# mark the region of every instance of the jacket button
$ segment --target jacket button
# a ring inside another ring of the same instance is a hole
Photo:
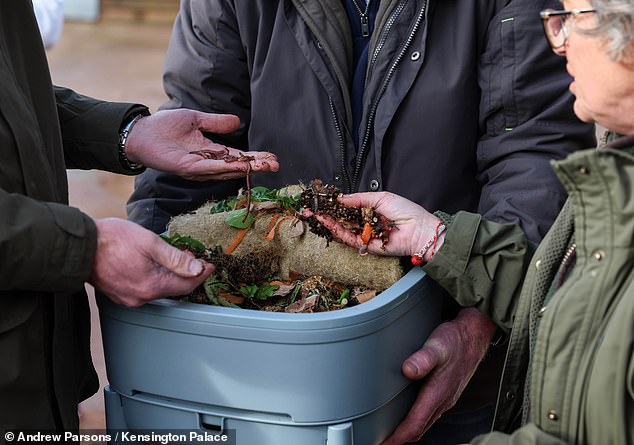
[[[558,413],[554,410],[550,409],[547,414],[547,418],[552,421],[558,421],[559,419]]]
[[[513,391],[510,391],[506,392],[505,396],[507,400],[511,401],[515,399],[515,395]]]
[[[419,59],[421,55],[422,54],[418,51],[414,51],[411,55],[410,57],[412,61],[415,61]]]
[[[601,250],[597,250],[592,254],[593,258],[597,261],[601,261],[603,260],[605,256],[605,252]]]
[[[370,190],[373,191],[377,191],[379,188],[379,182],[376,180],[371,180],[370,183]]]
[[[537,316],[541,318],[547,309],[547,306],[543,306],[538,312]]]
[[[537,260],[535,263],[536,270],[537,268],[538,270],[541,266],[542,262],[541,260]]]
[[[334,176],[334,180],[336,183],[340,183],[342,179],[341,175],[336,175]]]
[[[589,169],[585,166],[580,166],[578,169],[579,173],[584,175],[588,175],[589,173]]]

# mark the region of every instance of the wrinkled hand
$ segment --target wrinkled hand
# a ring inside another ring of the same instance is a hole
[[[215,143],[204,136],[203,132],[222,134],[230,133],[238,129],[240,122],[237,116],[205,113],[186,109],[160,111],[150,116],[141,118],[132,128],[126,144],[126,154],[130,161],[163,171],[176,174],[186,179],[199,181],[232,179],[246,176],[248,169],[247,162],[227,162],[223,160],[207,159],[189,152],[201,150],[226,151],[229,155],[241,156],[244,152]],[[249,151],[248,155],[254,158],[250,163],[252,173],[268,171],[276,172],[279,168],[277,157],[270,152]]]
[[[341,196],[338,202],[351,207],[374,207],[378,213],[393,221],[397,227],[389,233],[389,242],[383,247],[379,239],[372,239],[367,246],[368,252],[379,255],[402,256],[409,256],[419,251],[429,240],[433,238],[440,219],[428,212],[424,208],[405,198],[388,192],[369,192]],[[337,238],[344,243],[357,248],[365,246],[360,235],[356,235],[339,224],[329,216],[315,215],[317,219],[325,225],[333,234]],[[440,237],[436,248],[438,249],[442,243]],[[305,210],[306,216],[313,213],[309,210]]]
[[[87,281],[118,304],[135,307],[157,298],[187,294],[201,284],[211,273],[214,269],[212,265],[194,258],[191,254],[171,246],[155,234],[132,222],[115,218],[96,220],[97,230],[97,249],[91,277]]]
[[[469,308],[461,311],[455,320],[441,324],[432,333],[422,348],[404,361],[402,368],[404,375],[411,380],[425,380],[413,406],[406,417],[382,445],[398,445],[419,440],[424,433],[444,412],[453,407],[485,355],[496,329],[495,324],[489,320],[475,309]]]

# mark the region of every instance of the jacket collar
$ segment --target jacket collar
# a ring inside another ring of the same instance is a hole
[[[580,151],[568,156],[565,160],[553,162],[554,169],[568,193],[574,209],[575,238],[577,246],[578,262],[593,261],[612,250],[634,247],[634,137],[630,136],[621,138],[598,150],[593,149]]]
[[[353,57],[352,40],[349,22],[344,8],[340,0],[291,0],[299,14],[316,37],[327,48],[334,63],[342,73],[345,80],[349,79],[352,68],[351,64]]]

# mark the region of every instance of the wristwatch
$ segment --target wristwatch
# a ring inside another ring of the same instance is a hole
[[[118,154],[121,165],[127,170],[131,172],[139,172],[145,169],[145,166],[139,163],[135,163],[129,160],[126,154],[126,145],[129,134],[134,125],[142,118],[146,115],[139,113],[128,118],[122,125],[119,135]]]

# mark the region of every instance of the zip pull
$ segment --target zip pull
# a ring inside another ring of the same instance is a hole
[[[360,18],[361,30],[362,37],[368,37],[370,34],[369,15],[368,17],[369,12],[370,0],[366,0],[366,5],[364,10],[361,10],[356,0],[352,0],[355,8],[359,14]]]
[[[362,14],[360,18],[361,26],[361,32],[363,37],[368,37],[370,34],[370,30],[369,19],[367,15],[363,14]]]

